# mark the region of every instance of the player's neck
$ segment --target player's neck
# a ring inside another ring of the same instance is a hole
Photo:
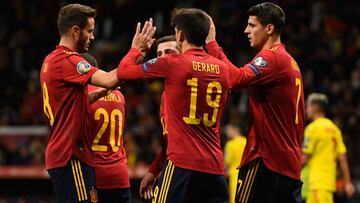
[[[62,46],[64,46],[72,50],[72,51],[76,51],[77,53],[77,49],[75,44],[72,39],[70,39],[66,36],[62,36],[60,40],[60,41],[59,45]]]
[[[270,36],[266,42],[265,43],[261,50],[269,49],[273,47],[273,46],[277,44],[281,44],[280,36]]]
[[[185,53],[187,50],[192,49],[202,49],[202,46],[198,47],[200,46],[196,46],[194,45],[189,43],[185,40],[182,44],[181,51],[181,53]]]
[[[325,116],[325,114],[321,113],[316,113],[315,115],[314,113],[313,120],[315,120],[319,118],[324,118]]]

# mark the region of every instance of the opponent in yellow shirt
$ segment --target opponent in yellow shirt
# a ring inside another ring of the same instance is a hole
[[[339,160],[340,168],[345,180],[345,192],[349,197],[353,195],[355,189],[351,182],[349,170],[346,157],[346,148],[343,141],[340,129],[330,120],[325,117],[325,110],[328,102],[326,95],[314,93],[314,94],[309,95],[307,103],[307,115],[309,119],[314,120],[306,127],[305,131],[303,147],[303,164],[307,164],[308,168],[307,180],[304,181],[307,182],[309,191],[306,203],[333,203],[333,193],[336,189],[336,176],[337,160]]]
[[[226,143],[224,149],[225,160],[225,164],[227,169],[229,181],[229,203],[233,203],[235,199],[236,188],[238,176],[238,171],[237,166],[238,168],[246,143],[246,138],[240,134],[239,128],[233,125],[229,124],[225,129],[226,129],[226,135],[227,135],[229,139]]]

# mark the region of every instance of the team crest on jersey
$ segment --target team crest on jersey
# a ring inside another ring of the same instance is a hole
[[[87,62],[85,61],[81,61],[77,63],[76,68],[78,72],[78,73],[82,74],[87,72],[91,69],[91,65]]]
[[[91,203],[97,203],[98,201],[97,191],[93,186],[92,189],[90,191],[90,197]]]
[[[254,60],[254,64],[259,67],[265,67],[269,64],[268,63],[264,58],[259,56],[260,57],[258,57]]]

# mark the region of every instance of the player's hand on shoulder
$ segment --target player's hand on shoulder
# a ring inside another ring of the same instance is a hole
[[[149,200],[153,198],[153,188],[156,178],[153,173],[147,172],[149,173],[146,173],[142,181],[141,180],[140,191],[140,197],[145,198],[143,199]]]
[[[142,52],[147,52],[151,47],[155,40],[154,38],[153,40],[154,33],[155,35],[156,28],[153,24],[153,21],[151,17],[148,21],[146,21],[142,29],[141,30],[141,25],[140,21],[137,25],[135,34],[133,38],[132,45],[132,47],[137,49]]]

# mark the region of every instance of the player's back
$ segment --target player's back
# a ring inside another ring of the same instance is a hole
[[[112,92],[90,105],[89,109],[90,117],[91,139],[92,143],[91,147],[93,154],[95,165],[96,183],[99,188],[125,188],[130,186],[129,181],[129,177],[127,167],[127,161],[125,151],[123,145],[123,138],[126,114],[125,101],[124,97],[119,90],[113,90]],[[96,90],[99,87],[88,85],[89,92]]]
[[[310,123],[306,128],[305,133],[306,139],[310,139],[312,143],[309,142],[309,144],[315,145],[308,148],[313,151],[310,153],[311,157],[308,163],[309,169],[309,189],[325,189],[335,191],[336,178],[337,158],[339,154],[346,152],[346,148],[344,144],[342,139],[341,132],[337,126],[330,120],[326,118],[319,118]],[[304,146],[303,152],[308,153],[307,148],[305,148],[309,146]],[[304,145],[308,145],[307,140],[305,140]]]
[[[87,139],[87,116],[88,100],[87,91],[84,86],[92,75],[96,70],[83,60],[78,54],[63,46],[58,46],[55,50],[46,57],[43,63],[40,75],[40,80],[42,89],[44,106],[44,114],[48,117],[50,125],[50,134],[45,156],[46,168],[48,169],[65,166],[67,162],[73,154],[83,162],[91,166],[93,165],[91,154],[89,147],[89,143]]]
[[[182,54],[173,54],[163,59],[169,66],[170,73],[165,80],[165,98],[166,119],[168,134],[168,143],[167,156],[176,166],[198,171],[216,174],[223,174],[223,158],[220,143],[220,134],[219,130],[221,114],[226,103],[229,89],[229,72],[226,64],[217,59],[206,54],[204,50],[200,49],[191,49]]]

